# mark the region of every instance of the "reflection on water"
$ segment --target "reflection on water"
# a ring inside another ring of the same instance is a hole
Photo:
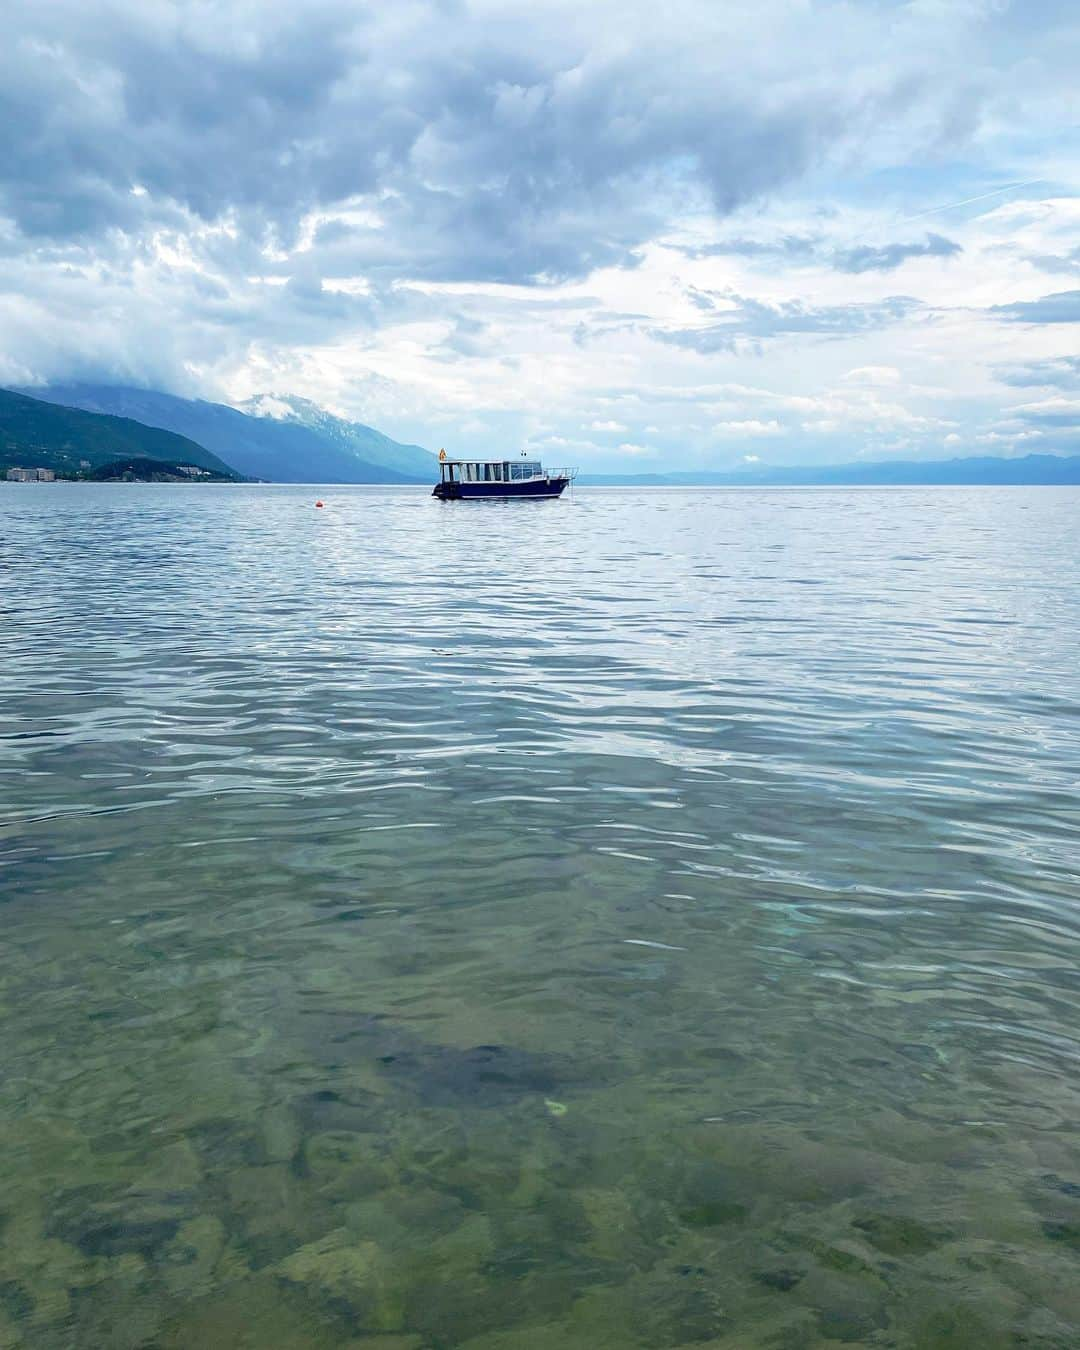
[[[412,1350],[594,1350],[598,1348],[1073,1347],[1080,1343],[1077,939],[1080,494],[1067,490],[660,492],[581,491],[561,503],[440,504],[411,490],[328,489],[317,513],[311,489],[60,486],[0,489],[0,654],[3,662],[0,1037],[0,1346]]]

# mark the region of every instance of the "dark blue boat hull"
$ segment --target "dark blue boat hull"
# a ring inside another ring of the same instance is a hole
[[[549,499],[559,497],[570,481],[567,477],[554,477],[549,479],[533,479],[519,482],[511,481],[470,482],[442,482],[436,485],[432,495],[443,500],[471,500],[501,498]]]

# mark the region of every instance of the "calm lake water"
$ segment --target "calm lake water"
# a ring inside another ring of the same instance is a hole
[[[590,492],[552,503],[437,504],[422,490],[332,488],[313,488],[25,485],[0,488],[1,795],[0,1346],[404,1350],[581,1350],[1010,1347],[1073,1350],[1080,1344],[1080,491],[1051,489]]]

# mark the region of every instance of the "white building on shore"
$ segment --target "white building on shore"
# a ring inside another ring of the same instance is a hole
[[[46,468],[32,468],[10,467],[6,473],[7,481],[16,482],[55,481],[56,477],[54,470]]]

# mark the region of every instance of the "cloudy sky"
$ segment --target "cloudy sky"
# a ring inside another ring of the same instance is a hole
[[[16,0],[0,17],[0,383],[27,384],[73,379],[133,383],[235,403],[263,392],[299,394],[407,440],[481,454],[529,444],[554,461],[624,471],[966,454],[1080,453],[1080,3],[1062,0],[459,0],[437,3],[277,0]]]

